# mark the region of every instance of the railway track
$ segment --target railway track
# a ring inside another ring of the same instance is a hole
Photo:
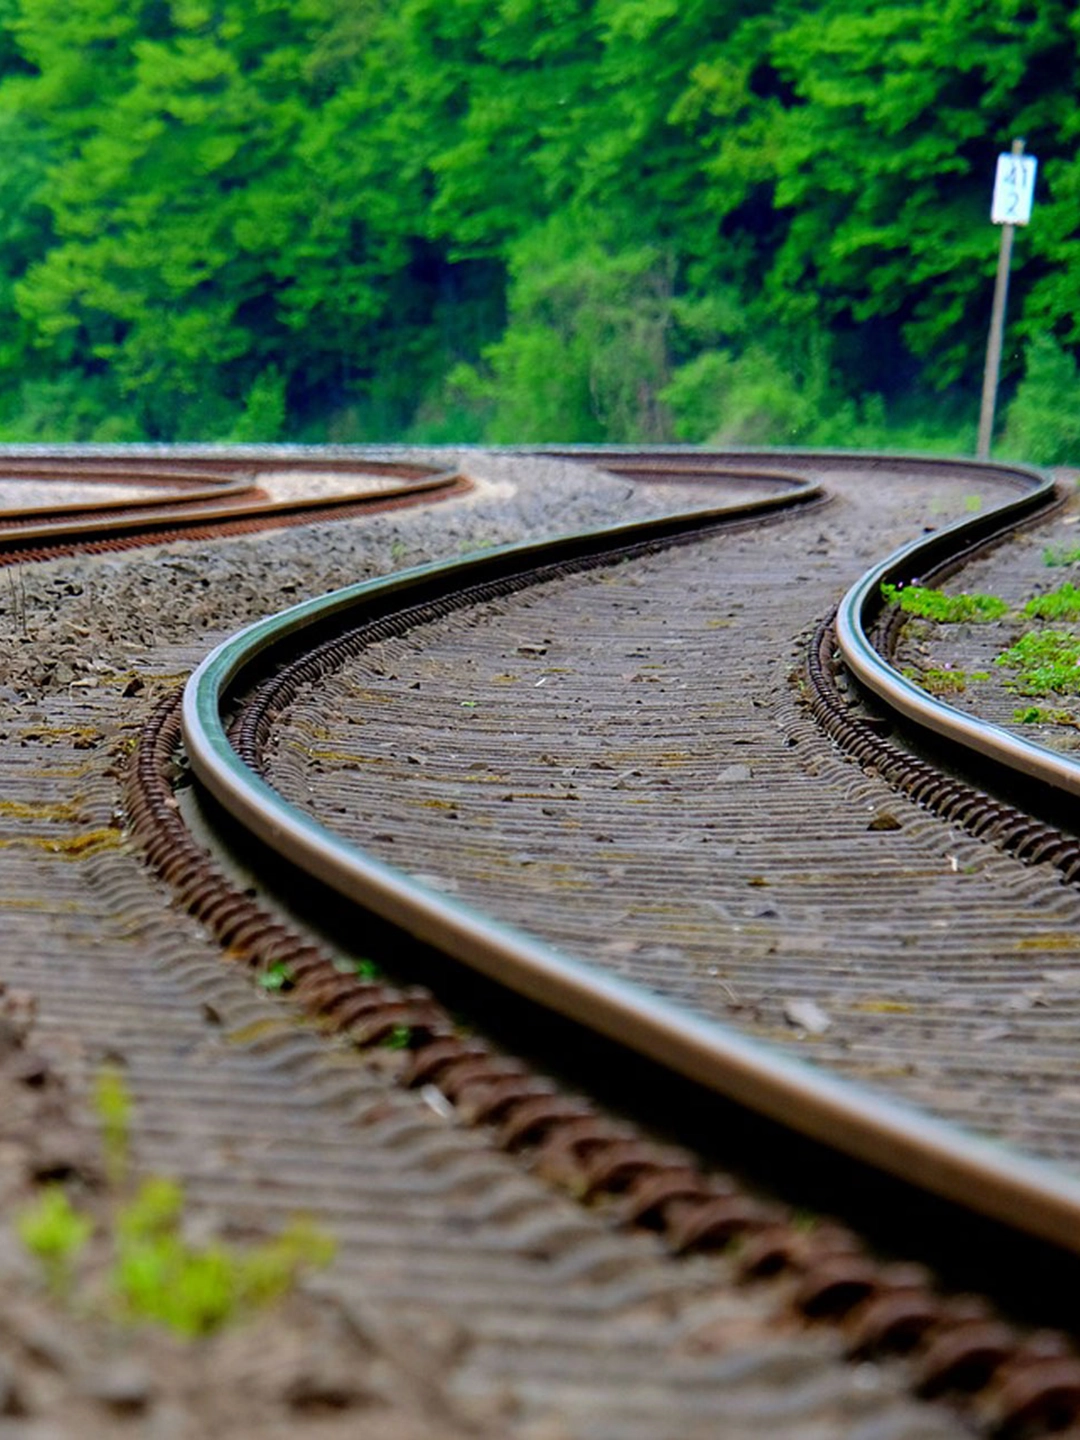
[[[715,913],[731,913],[731,886],[711,886],[701,874],[674,887],[661,861],[718,824],[687,804],[687,790],[705,794],[719,754],[732,762],[719,768],[734,787],[753,780],[753,767],[740,762],[735,746],[758,738],[732,732],[711,735],[696,755],[680,699],[673,719],[647,715],[643,725],[663,727],[657,743],[636,723],[632,746],[619,731],[629,695],[620,683],[654,680],[669,692],[702,684],[695,671],[626,674],[627,663],[660,655],[662,672],[672,671],[664,646],[685,646],[685,633],[655,643],[690,595],[710,596],[706,576],[722,560],[701,546],[649,574],[649,602],[661,612],[643,631],[633,580],[604,574],[604,587],[619,595],[603,609],[605,622],[583,655],[564,643],[607,600],[593,572],[582,585],[558,554],[483,561],[428,596],[432,577],[415,576],[419,598],[401,580],[332,602],[349,613],[352,626],[269,681],[232,723],[232,743],[242,764],[227,753],[225,728],[218,717],[227,696],[253,682],[244,676],[252,657],[281,644],[282,630],[265,628],[226,648],[205,665],[189,689],[185,737],[198,773],[263,840],[272,840],[314,875],[458,958],[731,1097],[970,1206],[1073,1250],[1080,1235],[1074,1153],[1067,1138],[1068,1118],[1051,1106],[1041,1114],[1030,1092],[1046,1079],[1049,1046],[1032,1036],[1029,1079],[1011,1055],[1006,1082],[991,1090],[992,1066],[980,1065],[976,1053],[989,1028],[978,1013],[942,1023],[942,1001],[955,1003],[958,976],[1020,915],[1013,897],[989,915],[980,895],[972,936],[950,957],[950,974],[936,985],[920,965],[854,966],[860,974],[844,988],[830,966],[828,1012],[814,998],[791,997],[784,1003],[801,1043],[814,1035],[821,1058],[842,1076],[878,1080],[896,1063],[896,1033],[885,1035],[878,1016],[912,1014],[921,1029],[940,1032],[899,1055],[916,1081],[892,1086],[922,1103],[922,1113],[897,1107],[878,1093],[838,1083],[823,1065],[804,1069],[745,1040],[756,1031],[777,1043],[776,1023],[739,1023],[758,997],[743,998],[779,947],[751,947],[759,952],[734,963],[716,941]],[[990,518],[957,526],[953,536],[909,546],[853,588],[841,607],[841,639],[865,678],[904,692],[915,690],[873,658],[861,614],[874,606],[882,580],[929,570],[929,556],[951,556],[1047,502],[1047,486],[994,508]],[[521,683],[508,667],[539,672],[531,689],[579,671],[584,681],[540,717],[535,696],[516,710],[493,687]],[[976,832],[1009,829],[1001,809],[952,781],[946,810],[955,817],[966,804]],[[1069,867],[1078,857],[1075,841],[1013,818],[1011,837]],[[499,815],[499,807],[524,802],[555,823],[543,829],[579,833],[515,853],[537,833]],[[541,1132],[555,1121],[537,1116],[537,1093],[512,1077],[509,1092],[493,1075],[499,1113],[521,1109]],[[821,921],[851,887],[850,871],[824,897],[821,876],[793,876]],[[649,848],[632,847],[628,834],[655,796],[645,772],[662,768],[660,804],[678,818],[652,815]],[[465,676],[471,697],[457,704],[495,712],[493,724],[461,727],[448,714],[447,686],[458,691]],[[663,1164],[624,1156],[618,1138],[595,1143],[615,1150],[619,1184],[640,1170],[646,1190],[664,1173]],[[471,811],[457,866],[445,856],[447,840],[430,813],[458,822]],[[953,736],[976,728],[916,696],[921,718]],[[349,1002],[317,980],[307,986],[317,1007],[353,1021]],[[410,1025],[424,1035],[415,1001],[376,1023]],[[1031,748],[987,740],[980,728],[983,755],[996,743],[1031,771]],[[294,802],[291,812],[248,776],[261,771]],[[371,1005],[354,1003],[360,1039],[373,1039]],[[387,866],[395,854],[422,871],[418,886]],[[892,943],[911,945],[921,925],[909,897],[906,931]],[[780,886],[766,874],[742,874],[738,884],[775,892]],[[625,914],[618,886],[632,876],[638,912]],[[899,865],[901,891],[908,890],[919,863],[907,854]],[[773,990],[793,983],[789,957],[774,966]],[[875,837],[904,827],[890,814],[870,820]],[[402,736],[423,736],[423,756],[401,755]],[[316,611],[289,616],[284,635],[321,618]],[[587,695],[619,694],[615,705],[592,702],[591,718],[582,720]],[[387,711],[408,703],[413,723],[384,722]],[[928,1105],[928,1085],[956,1094],[950,1104]],[[467,884],[484,914],[462,905],[455,893]],[[568,756],[565,727],[572,718],[582,727]],[[611,806],[611,773],[630,795]],[[619,627],[611,607],[630,609],[631,625]],[[1037,1154],[1074,1161],[1060,1168],[1038,1163]],[[1012,987],[988,966],[1008,1006]],[[762,905],[748,919],[774,919],[774,906]],[[420,703],[407,692],[434,688],[434,700]],[[353,842],[349,848],[329,839],[328,824]],[[842,1009],[844,1035],[825,1041]],[[810,817],[782,818],[789,835]],[[586,821],[566,816],[567,804],[582,805]],[[321,829],[296,810],[301,805],[322,818]],[[736,1230],[765,1227],[754,1217],[734,1224]],[[897,969],[910,999],[895,999]],[[571,664],[535,664],[553,652]],[[1019,1138],[1029,1154],[997,1144]],[[847,907],[866,911],[862,897],[848,897]],[[436,1024],[429,1043],[446,1045]],[[697,720],[709,716],[696,694]],[[357,847],[372,847],[380,858],[367,858]],[[492,911],[518,928],[485,917]]]
[[[913,513],[964,514],[978,489],[982,531],[1050,503],[1035,475],[993,467],[903,464],[832,456],[711,460],[752,512],[702,514],[700,458],[578,455],[575,459],[691,496],[697,513],[607,535],[504,550],[355,587],[226,641],[202,666],[186,692],[184,744],[197,776],[260,838],[334,888],[464,962],[737,1102],[1046,1242],[1057,1252],[1076,1253],[1077,1160],[1067,1089],[1075,1016],[1067,991],[1052,1017],[1020,1006],[1034,964],[1057,968],[1076,919],[1068,838],[1014,825],[998,801],[969,802],[954,774],[937,800],[984,838],[947,828],[835,755],[810,710],[855,727],[854,749],[882,739],[882,721],[835,684],[832,635],[814,628],[836,603],[837,587],[910,533]],[[175,773],[178,709],[171,696],[145,732],[128,792],[128,812],[154,866],[232,955],[273,976],[325,1028],[359,1046],[402,1045],[405,1085],[496,1131],[506,1149],[528,1148],[542,1170],[660,1235],[679,1254],[737,1246],[741,1277],[782,1276],[794,1314],[832,1317],[856,1357],[909,1353],[907,1383],[924,1395],[968,1393],[970,1421],[1012,1436],[1064,1428],[1080,1410],[1080,1371],[1067,1338],[1011,1325],[832,1226],[805,1233],[789,1205],[747,1189],[678,1146],[618,1120],[459,1026],[428,990],[371,977],[339,929],[328,944],[253,898],[250,884],[207,867],[201,803]],[[839,611],[867,665],[879,579],[854,585]],[[993,1035],[1005,1015],[1020,1038],[1003,1066]],[[1021,855],[1053,864],[1026,868],[985,841],[991,830]],[[906,550],[887,573],[928,564]]]
[[[197,773],[242,821],[322,881],[507,984],[589,1023],[729,1095],[899,1170],[1067,1245],[1080,1244],[1079,1193],[1070,1179],[907,1116],[814,1072],[792,1076],[779,1056],[758,1053],[710,1022],[739,1012],[747,968],[761,974],[778,945],[739,967],[717,943],[717,917],[731,911],[731,887],[708,878],[718,822],[733,830],[737,819],[709,789],[713,775],[744,803],[766,810],[770,799],[752,794],[761,736],[746,732],[749,704],[719,716],[705,644],[733,595],[710,580],[725,551],[699,544],[657,561],[646,554],[630,579],[633,551],[650,548],[651,530],[638,528],[603,541],[534,549],[361,587],[255,628],[207,661],[189,686],[184,736]],[[874,1075],[895,1042],[873,1043],[880,1022],[858,1025],[859,1014],[914,1013],[928,1026],[941,997],[929,986],[905,1011],[887,1010],[895,975],[830,984],[830,1005],[847,1010],[843,1048],[859,1045],[867,1057],[854,1065],[835,1047],[829,1058],[841,1073]],[[220,711],[262,655],[334,617],[336,631],[260,687],[226,732]],[[872,678],[876,653],[852,619],[902,563],[925,569],[926,540],[857,586],[842,608],[842,639]],[[787,886],[796,904],[835,907],[840,941],[843,879],[826,893],[821,877],[796,874]],[[1031,1151],[1048,1150],[1046,1117],[1014,1117],[1004,1094],[994,1141],[1029,1122]],[[988,522],[996,528],[1046,502],[1045,488],[1034,485]],[[949,714],[877,661],[887,681],[943,726]],[[770,852],[764,874],[742,874],[737,884],[775,893],[786,877],[767,872],[792,861]],[[706,864],[673,883],[661,861],[698,846]],[[462,906],[456,896],[466,884],[484,910],[518,923],[516,933]],[[997,809],[967,797],[979,831],[1003,825]],[[1016,819],[1031,850],[1050,852],[1047,833]],[[988,1102],[985,1091],[960,1103],[953,1112],[967,1123]],[[1053,854],[1080,871],[1080,847],[1061,836]],[[428,883],[410,881],[389,866],[402,851]],[[1005,920],[993,914],[970,947],[984,946]],[[291,726],[276,739],[276,765],[267,752],[272,730],[287,710]],[[643,815],[657,828],[645,846],[631,843]],[[450,821],[461,865],[441,858]],[[629,878],[639,905],[627,914],[621,891]],[[1009,740],[1009,755],[1030,765],[1029,748]],[[738,818],[741,833],[766,823],[754,813]],[[773,962],[782,983],[792,983],[790,961]],[[989,523],[960,526],[965,545]],[[693,622],[680,624],[688,596],[696,596]],[[706,733],[699,739],[687,723],[686,704]],[[775,905],[758,905],[758,920],[776,919]],[[768,779],[770,794],[786,780],[781,769]],[[530,695],[548,682],[558,698]],[[564,952],[534,944],[547,937]],[[573,955],[592,962],[583,974]]]
[[[256,534],[269,528],[347,518],[463,494],[469,483],[462,475],[408,462],[368,460],[363,468],[342,460],[291,458],[287,471],[259,466],[254,456],[243,460],[221,454],[204,460],[194,455],[179,463],[158,456],[75,454],[60,456],[9,456],[0,479],[6,502],[0,508],[0,566],[77,553],[99,553],[178,540]],[[110,489],[110,498],[94,498],[94,490]]]

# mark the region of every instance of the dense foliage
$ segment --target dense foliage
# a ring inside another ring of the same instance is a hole
[[[232,438],[777,442],[971,447],[998,237],[987,216],[995,155],[1020,133],[1041,163],[1034,224],[1017,235],[1004,380],[1011,403],[1004,447],[1034,460],[1077,459],[1080,452],[1080,14],[1064,0],[712,0],[78,0],[0,0],[0,437],[12,439]]]

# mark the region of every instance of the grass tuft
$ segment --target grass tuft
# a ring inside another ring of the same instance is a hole
[[[1007,689],[1024,696],[1041,697],[1050,694],[1080,694],[1080,635],[1067,631],[1046,629],[1027,633],[997,657],[993,664],[1017,671],[1015,679],[1006,682]]]
[[[61,1185],[44,1187],[35,1202],[16,1217],[16,1230],[24,1246],[40,1262],[49,1288],[58,1296],[70,1296],[76,1279],[76,1262],[95,1233],[107,1241],[113,1255],[105,1300],[110,1313],[126,1322],[152,1321],[190,1338],[207,1335],[286,1294],[303,1268],[328,1264],[334,1253],[333,1241],[302,1219],[260,1245],[241,1247],[216,1242],[201,1246],[190,1244],[183,1234],[185,1199],[180,1183],[160,1176],[146,1177],[132,1195],[124,1183],[129,1167],[131,1099],[119,1070],[107,1069],[98,1078],[94,1100],[102,1128],[112,1212],[100,1225],[74,1207]]]
[[[1074,713],[1064,708],[1048,708],[1037,706],[1023,706],[1014,710],[1013,717],[1014,721],[1021,724],[1050,724],[1080,728],[1080,722]]]
[[[1026,617],[1053,620],[1069,620],[1080,619],[1080,589],[1067,581],[1055,590],[1041,596],[1036,597],[1027,602],[1023,608],[1023,613]]]
[[[889,584],[882,584],[882,595],[887,602],[896,603],[907,613],[940,623],[990,623],[1008,615],[1009,607],[1004,600],[990,594],[969,594],[947,595],[942,591],[916,585],[900,587]]]
[[[266,991],[287,991],[294,987],[295,979],[294,972],[286,961],[275,961],[258,977],[257,984]]]
[[[1056,549],[1048,546],[1043,553],[1043,560],[1045,565],[1050,568],[1067,566],[1080,561],[1080,547],[1075,547],[1068,549]]]
[[[989,672],[966,672],[962,670],[949,668],[928,668],[924,670],[909,668],[903,671],[904,676],[919,685],[929,693],[940,698],[963,693],[968,683],[989,680]]]

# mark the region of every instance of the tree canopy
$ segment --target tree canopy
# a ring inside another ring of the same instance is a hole
[[[1045,459],[1073,443],[1069,425],[1053,440],[1047,376],[1065,384],[1060,406],[1080,405],[1080,117],[1080,14],[1062,0],[686,0],[85,0],[0,0],[0,437],[35,439],[671,440],[971,446],[997,247],[988,207],[996,155],[1020,134],[1040,162],[1034,219],[1016,245],[1004,381],[1019,410],[1007,434]]]

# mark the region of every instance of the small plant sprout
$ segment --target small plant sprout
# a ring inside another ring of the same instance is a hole
[[[220,1243],[200,1248],[186,1243],[181,1232],[184,1200],[182,1188],[174,1181],[153,1177],[145,1181],[118,1219],[112,1289],[124,1318],[156,1321],[189,1338],[210,1333],[250,1310],[273,1302],[287,1291],[305,1265],[325,1265],[333,1257],[333,1243],[305,1222],[297,1222],[266,1243],[243,1251]]]
[[[1070,565],[1080,561],[1080,547],[1065,549],[1057,549],[1049,547],[1043,551],[1043,560],[1045,565],[1052,568]]]
[[[1026,617],[1053,620],[1073,620],[1080,619],[1080,589],[1067,581],[1055,590],[1032,599],[1024,606],[1023,613]]]
[[[120,1071],[109,1067],[97,1077],[96,1104],[109,1164],[107,1170],[114,1203],[99,1232],[111,1245],[113,1261],[108,1279],[107,1304],[112,1314],[123,1321],[159,1323],[188,1338],[207,1334],[281,1297],[295,1282],[302,1268],[327,1265],[334,1255],[334,1242],[303,1220],[296,1220],[281,1233],[259,1245],[242,1248],[219,1242],[200,1247],[190,1244],[183,1235],[185,1196],[179,1182],[154,1175],[144,1180],[132,1196],[125,1197],[123,1184],[128,1158],[131,1103]],[[74,1208],[62,1187],[50,1185],[41,1192],[35,1203],[16,1217],[16,1230],[26,1249],[40,1261],[49,1288],[58,1295],[70,1295],[76,1276],[75,1261],[95,1231],[95,1220]]]
[[[990,623],[1007,615],[1010,607],[1004,600],[989,594],[961,594],[950,596],[941,591],[913,584],[902,588],[891,584],[881,584],[882,596],[888,602],[898,604],[902,610],[915,616],[942,623]]]
[[[1006,681],[1006,688],[1021,695],[1037,698],[1052,694],[1080,694],[1080,635],[1067,631],[1047,629],[1029,632],[995,658],[994,664],[1017,672],[1015,680]]]
[[[367,981],[375,981],[381,978],[381,970],[376,963],[366,958],[355,959],[351,957],[339,957],[333,960],[334,969],[339,973],[345,975],[354,975]]]
[[[291,968],[286,961],[276,961],[269,966],[259,977],[257,982],[262,989],[272,992],[289,990],[293,987],[295,977]]]
[[[1061,708],[1046,708],[1032,705],[1017,708],[1013,714],[1014,721],[1021,724],[1050,724],[1080,728],[1080,721],[1071,711]]]
[[[118,1187],[124,1183],[128,1171],[132,1101],[122,1073],[116,1065],[106,1065],[98,1072],[94,1093],[94,1105],[101,1128],[107,1178],[111,1186]]]
[[[969,683],[989,680],[989,671],[969,672],[946,666],[941,668],[928,668],[921,671],[910,668],[905,669],[902,673],[933,695],[941,697],[963,693]]]
[[[67,1295],[71,1290],[74,1263],[93,1231],[93,1221],[75,1210],[63,1189],[58,1185],[50,1185],[44,1189],[35,1203],[16,1216],[16,1230],[24,1246],[40,1262],[49,1288],[56,1294]]]

